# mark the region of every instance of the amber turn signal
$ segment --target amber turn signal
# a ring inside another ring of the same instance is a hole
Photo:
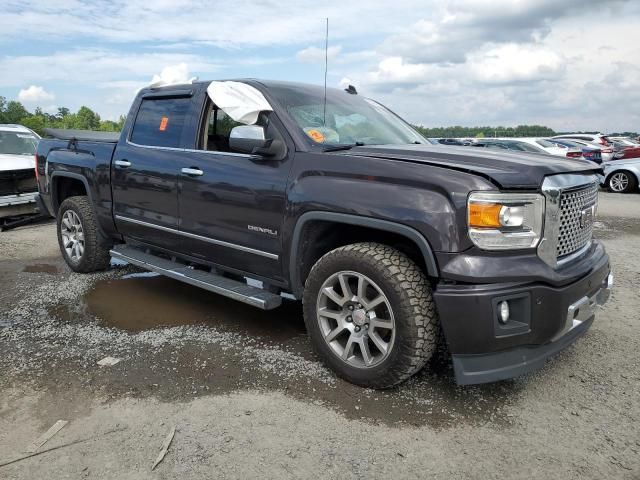
[[[500,228],[502,225],[500,219],[500,213],[503,205],[499,204],[483,203],[470,203],[468,210],[468,218],[469,226],[475,228]]]

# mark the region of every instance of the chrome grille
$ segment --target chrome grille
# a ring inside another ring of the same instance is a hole
[[[596,205],[598,200],[598,185],[595,183],[581,188],[563,191],[560,197],[560,214],[559,231],[557,243],[557,258],[560,259],[577,251],[586,246],[592,240],[593,224],[593,219],[584,225],[583,213],[587,208]]]

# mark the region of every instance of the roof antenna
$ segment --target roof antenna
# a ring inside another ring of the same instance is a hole
[[[327,82],[328,60],[328,43],[329,23],[329,19],[327,16],[326,20],[326,24],[325,47],[325,61],[324,84],[324,92],[323,115],[323,126],[327,127],[326,126],[326,109],[327,87]]]

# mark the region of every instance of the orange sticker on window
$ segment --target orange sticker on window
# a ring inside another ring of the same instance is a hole
[[[167,129],[168,123],[168,117],[162,117],[159,128],[160,131],[164,131]]]
[[[325,137],[320,131],[313,129],[306,132],[308,136],[316,142],[321,143],[325,141]]]

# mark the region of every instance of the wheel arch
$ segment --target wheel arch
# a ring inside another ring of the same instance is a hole
[[[297,298],[301,298],[304,287],[304,281],[315,261],[330,250],[347,244],[365,240],[388,244],[400,241],[404,244],[399,248],[422,267],[428,277],[438,277],[438,269],[436,259],[432,249],[426,238],[422,234],[412,227],[391,221],[349,214],[319,211],[305,212],[299,217],[294,228],[290,252],[289,265],[289,275],[292,291]],[[314,248],[306,248],[307,240],[313,232],[321,235],[330,233],[323,243],[319,245],[315,242]],[[363,234],[372,235],[364,239],[358,237]],[[336,227],[340,228],[339,233]]]
[[[87,179],[83,175],[72,172],[66,172],[54,171],[51,176],[51,200],[53,212],[56,215],[63,201],[72,196],[83,195],[87,195],[93,207],[93,200]],[[81,189],[78,188],[81,184]]]
[[[54,171],[51,175],[51,204],[53,216],[57,217],[62,202],[67,198],[74,196],[83,195],[87,197],[94,216],[98,219],[95,203],[89,183],[86,177],[78,173],[63,171]],[[68,190],[65,192],[58,191],[62,186],[64,189],[65,182],[74,182],[70,184],[66,184],[66,186],[72,185],[75,187],[82,185],[83,190]],[[102,241],[106,241],[109,237],[106,233],[102,225],[97,220],[97,227]],[[60,195],[65,194],[63,198]]]

